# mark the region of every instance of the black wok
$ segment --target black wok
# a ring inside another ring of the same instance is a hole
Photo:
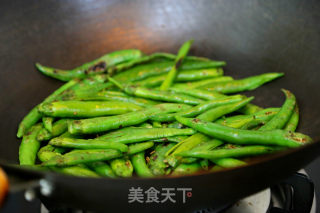
[[[61,84],[36,72],[33,63],[38,61],[44,64],[61,68],[71,68],[113,50],[129,48],[138,48],[147,53],[158,51],[176,52],[183,41],[191,38],[195,39],[191,54],[227,61],[226,73],[236,77],[242,77],[271,71],[284,72],[286,76],[249,93],[257,97],[253,102],[264,107],[280,106],[284,100],[280,88],[290,89],[297,97],[301,111],[301,119],[299,131],[310,135],[318,142],[320,125],[320,71],[320,47],[320,2],[295,0],[289,1],[261,1],[255,0],[239,1],[235,0],[223,1],[92,1],[13,1],[8,0],[0,2],[0,69],[0,156],[1,164],[9,174],[29,181],[43,178],[49,181],[52,190],[40,198],[49,205],[58,204],[93,210],[126,212],[131,211],[190,211],[210,206],[217,208],[271,185],[285,178],[317,157],[320,147],[320,143],[316,143],[297,149],[288,151],[262,158],[248,166],[210,174],[202,174],[177,178],[133,179],[86,179],[19,169],[8,165],[17,162],[19,142],[15,137],[18,123],[27,112]],[[192,188],[192,196],[183,204],[179,198],[177,203],[150,204],[128,203],[128,188],[141,186],[144,190],[152,186],[158,189],[169,187],[177,188],[181,187]]]

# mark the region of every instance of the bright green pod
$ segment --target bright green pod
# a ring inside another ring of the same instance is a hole
[[[234,128],[241,128],[245,125],[252,121],[257,120],[262,121],[266,123],[267,122],[281,110],[278,108],[267,108],[263,110],[251,115],[239,115],[233,116],[226,118],[221,118],[215,121],[215,123]]]
[[[285,127],[284,128],[285,130],[292,131],[294,132],[296,129],[298,125],[299,121],[299,109],[297,103],[295,107],[295,108],[292,114],[290,119],[288,121]]]
[[[214,91],[219,92],[226,94],[231,93],[235,93],[249,90],[253,90],[268,82],[269,82],[284,75],[283,73],[267,73],[263,74],[242,79],[222,82],[217,82],[210,84],[205,85],[200,87],[202,89],[206,89],[210,91]]]
[[[165,153],[169,150],[175,145],[171,143],[168,144],[161,144],[157,145],[154,151],[151,155],[150,158],[150,162],[149,160],[148,165],[153,174],[156,175],[156,176],[169,174],[171,170],[170,169],[168,165],[164,160],[165,160]]]
[[[255,114],[256,113],[263,110],[264,109],[256,105],[250,103],[248,104],[237,111],[246,115],[248,115]]]
[[[212,162],[221,167],[226,168],[231,168],[247,165],[247,163],[243,161],[233,158],[223,158],[219,159],[211,159]]]
[[[215,139],[211,140],[210,140],[202,142],[196,146],[194,148],[190,149],[181,150],[180,152],[189,150],[196,151],[207,150],[211,150],[223,144],[223,142],[219,140]],[[182,158],[178,156],[174,156],[183,163],[193,163],[198,160],[196,159],[198,158]],[[171,160],[171,164],[174,165],[176,165],[176,162],[173,160]],[[177,153],[179,153],[178,151]]]
[[[175,168],[173,172],[171,174],[172,176],[189,175],[197,172],[202,170],[202,168],[200,164],[196,162],[197,163],[185,164],[181,164]]]
[[[120,177],[131,177],[133,173],[133,167],[131,161],[129,159],[119,158],[120,159],[115,159],[111,161],[110,160],[110,164],[111,168],[116,175]]]
[[[98,162],[89,163],[87,164],[89,168],[93,170],[94,172],[103,177],[115,178],[116,176],[111,168],[107,163],[100,161]]]
[[[127,144],[130,143],[141,142],[146,141],[163,138],[177,136],[185,136],[192,135],[196,133],[197,132],[190,128],[181,129],[171,128],[150,128],[132,127],[128,127],[124,131],[120,131],[119,134],[108,134],[101,136],[97,139],[92,139],[95,140],[101,140],[101,144],[103,141],[104,143],[115,142]]]
[[[243,130],[227,127],[219,124],[203,121],[197,118],[196,119],[180,117],[177,116],[176,119],[183,124],[192,128],[202,133],[221,140],[232,143],[237,144],[252,144],[271,145],[289,147],[298,147],[305,144],[312,142],[312,139],[308,136],[301,133],[294,133],[290,131],[280,130],[259,131]]]
[[[97,178],[101,176],[96,173],[97,172],[92,171],[89,169],[83,166],[72,166],[68,167],[51,167],[52,170],[58,172],[68,175],[76,176],[81,177],[88,177]]]
[[[91,150],[75,150],[60,156],[56,156],[42,163],[42,165],[47,166],[70,166],[79,164],[84,163],[88,163],[98,161],[102,161],[109,160],[120,157],[123,155],[120,151],[112,149],[106,149],[102,150],[98,149],[93,149]]]
[[[157,139],[151,140],[154,142],[173,142],[178,143],[188,138],[188,136],[178,135],[180,136],[174,136],[168,137]]]
[[[138,143],[130,145],[129,146],[128,152],[125,154],[129,155],[132,155],[146,150],[154,146],[154,143],[152,142],[141,142],[143,143]]]
[[[230,76],[220,76],[222,77],[217,77],[203,80],[197,81],[188,82],[184,83],[175,83],[172,88],[183,89],[192,89],[201,88],[201,87],[206,85],[215,83],[220,82],[228,82],[233,80],[234,79]]]
[[[164,114],[157,114],[150,117],[151,120],[156,121],[162,122],[175,121],[175,116],[180,115],[180,116],[189,117],[193,117],[198,115],[210,109],[220,106],[222,106],[233,103],[237,103],[243,99],[243,96],[239,95],[234,95],[236,96],[225,97],[217,99],[204,102],[198,105],[186,110],[180,112],[174,113],[168,114],[170,113]]]
[[[139,106],[131,103],[115,101],[56,101],[58,102],[53,102],[40,105],[38,109],[42,113],[47,116],[56,117],[68,117],[73,118],[94,117],[124,114],[129,112],[141,110],[143,108]]]
[[[31,127],[28,131],[23,137],[22,141],[19,148],[19,159],[20,165],[34,165],[36,160],[37,153],[40,147],[40,143],[37,139],[37,136],[39,132],[42,128],[42,124],[40,123],[41,124],[37,124]]]
[[[247,104],[252,100],[253,100],[253,97],[251,97],[237,102],[224,105],[215,108],[209,109],[211,110],[206,111],[198,116],[197,118],[204,120],[213,121],[219,118],[224,115],[228,114],[237,110],[241,108]]]
[[[101,92],[93,94],[81,96],[76,99],[76,100],[85,101],[120,101],[128,103],[130,103],[143,107],[149,107],[156,104],[159,104],[159,102],[154,101],[142,98],[140,98],[129,96],[124,93],[115,91],[101,91]]]
[[[217,92],[204,90],[203,89],[199,89],[195,88],[193,89],[187,88],[189,89],[181,88],[177,88],[173,87],[169,89],[175,92],[184,94],[189,95],[193,97],[200,98],[206,100],[214,100],[219,98],[223,98],[227,96]]]
[[[85,119],[74,121],[69,123],[68,130],[71,134],[78,134],[76,133],[84,134],[97,133],[109,130],[122,128],[123,127],[137,125],[142,123],[148,120],[149,116],[150,116],[156,113],[175,112],[185,109],[189,107],[188,105],[178,104],[171,104],[162,104],[156,105],[146,109],[140,111],[132,112],[120,115],[111,116],[105,117],[99,117],[95,118]]]
[[[40,120],[42,116],[41,113],[38,112],[38,106],[40,105],[38,105],[32,109],[23,119],[20,123],[18,129],[17,133],[17,137],[20,138],[26,133],[29,128],[35,124]],[[65,91],[73,86],[78,83],[78,80],[75,79],[68,82],[56,90],[41,103],[47,103],[55,100]]]
[[[282,89],[286,97],[286,100],[278,113],[269,121],[263,126],[258,130],[265,130],[282,129],[286,124],[291,117],[292,113],[293,114],[296,103],[296,99],[295,97],[290,91]]]
[[[190,70],[181,70],[178,74],[176,80],[177,82],[196,81],[203,80],[205,79],[218,77],[223,75],[223,70],[220,68],[208,68],[210,69]],[[138,85],[142,87],[146,87],[150,88],[158,86],[165,80],[166,76],[165,74],[160,74],[162,75],[155,76],[139,81],[134,82],[135,85]]]
[[[179,153],[188,150],[190,150],[195,147],[197,146],[197,145],[210,140],[210,138],[205,135],[200,133],[197,133],[193,135],[184,140],[179,143],[175,145],[169,150],[165,153],[166,159],[167,161],[170,166],[175,167],[178,165],[179,161],[180,161],[183,159],[179,156],[176,155]]]
[[[254,156],[273,153],[281,150],[280,148],[276,148],[267,146],[263,146],[259,145],[261,146],[247,146],[231,149],[220,149],[212,150],[192,151],[192,150],[179,153],[178,155],[180,156],[187,157],[191,157],[208,159],[212,160],[213,159],[219,159],[241,157]]]
[[[162,83],[160,87],[160,90],[164,91],[169,89],[171,87],[175,80],[177,76],[179,68],[180,68],[182,63],[183,63],[184,58],[186,57],[193,42],[193,40],[190,40],[186,42],[181,46],[175,59],[174,65],[171,69]]]
[[[52,130],[51,134],[48,130],[44,129],[44,128],[40,130],[37,136],[37,140],[42,141],[46,140],[50,140],[52,138],[60,135],[66,132],[68,128],[68,122],[73,120],[69,119],[60,119],[53,124]]]
[[[42,121],[44,128],[50,132],[52,132],[52,127],[54,119],[53,117],[42,117]]]
[[[143,87],[128,86],[124,88],[124,90],[127,94],[149,99],[158,101],[162,101],[176,103],[181,103],[193,105],[197,105],[203,102],[203,100],[195,98],[194,97],[182,94],[173,93],[169,91],[162,91],[154,89],[143,88]]]
[[[95,139],[80,139],[68,138],[58,137],[51,140],[50,140],[49,144],[54,146],[66,148],[81,149],[114,149],[118,150],[122,152],[127,152],[128,150],[128,146],[122,143],[120,143],[116,141],[109,141],[107,142],[103,140]]]
[[[145,158],[145,154],[144,152],[140,152],[140,153],[135,154],[131,156],[131,160],[135,173],[140,177],[152,177],[154,176],[151,171],[148,167]]]
[[[35,64],[38,70],[45,75],[54,78],[58,79],[62,81],[67,81],[71,80],[75,78],[79,78],[79,79],[87,77],[89,75],[93,75],[105,72],[108,68],[120,63],[123,62],[139,58],[144,54],[140,50],[130,49],[127,50],[121,50],[106,54],[92,61],[70,70],[63,70],[44,66],[38,63]]]
[[[49,160],[54,157],[58,155],[60,155],[66,151],[66,149],[59,147],[55,147],[51,145],[46,145],[41,148],[37,154],[38,158],[41,162],[44,162]]]
[[[171,69],[174,63],[175,62],[171,61],[169,62],[153,62],[141,65],[138,65],[124,71],[113,76],[114,79],[122,83],[127,83],[139,81],[155,76],[168,73]],[[188,70],[203,69],[214,68],[223,66],[226,62],[212,61],[200,61],[188,60],[188,56],[185,61],[181,66],[181,70]]]

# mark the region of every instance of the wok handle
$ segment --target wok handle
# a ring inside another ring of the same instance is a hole
[[[0,208],[4,202],[6,196],[8,192],[9,186],[9,182],[7,176],[4,171],[0,168]]]
[[[285,205],[283,209],[276,208],[272,208],[269,213],[310,213],[312,207],[314,195],[314,185],[312,181],[307,175],[300,173],[296,173],[290,177],[282,182],[281,185],[283,185],[286,190],[286,201]]]

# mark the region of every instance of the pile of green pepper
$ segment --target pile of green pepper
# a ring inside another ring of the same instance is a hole
[[[145,56],[140,50],[132,49],[111,52],[93,61],[70,70],[63,70],[36,64],[37,69],[45,75],[67,82],[30,111],[20,123],[17,135],[22,140],[19,150],[19,160],[21,165],[45,169],[71,175],[91,177],[130,177],[134,175],[142,177],[150,177],[168,175],[183,175],[203,171],[213,171],[246,165],[250,157],[272,153],[290,148],[298,147],[312,141],[307,135],[295,132],[299,119],[298,107],[295,96],[288,90],[282,90],[286,98],[284,104],[279,108],[262,108],[251,103],[254,98],[235,93],[254,89],[284,75],[280,73],[267,73],[236,80],[229,76],[224,76],[223,67],[225,62],[187,55],[193,42],[192,40],[184,43],[176,55],[165,53],[156,53]]]

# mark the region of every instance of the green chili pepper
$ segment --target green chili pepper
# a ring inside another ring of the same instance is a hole
[[[120,115],[105,117],[99,117],[95,118],[85,119],[74,121],[69,123],[68,130],[71,134],[81,133],[83,134],[96,133],[128,126],[136,125],[145,122],[152,115],[156,113],[171,112],[176,112],[185,109],[187,105],[177,104],[160,104],[140,111],[132,112]]]
[[[107,163],[101,161],[99,162],[88,163],[88,167],[90,168],[99,175],[104,177],[115,178],[116,176],[111,168]]]
[[[232,103],[216,107],[204,112],[205,113],[200,114],[197,118],[204,120],[213,121],[226,114],[228,114],[237,110],[241,108],[247,104],[252,100],[253,100],[253,97],[251,97],[235,103]]]
[[[220,68],[210,68],[210,69],[190,70],[183,70],[179,72],[176,78],[177,83],[178,82],[191,81],[203,80],[203,79],[219,77],[219,76],[223,75],[223,70]],[[165,74],[161,74],[161,75],[156,76],[145,79],[140,81],[134,82],[135,85],[138,85],[142,87],[146,87],[150,88],[158,86],[165,80],[166,76]]]
[[[196,146],[190,149],[186,148],[178,150],[175,154],[179,153],[180,152],[190,150],[194,151],[209,150],[213,149],[223,144],[223,142],[219,140],[215,139],[211,140],[209,140],[202,142]],[[183,163],[192,163],[198,160],[196,159],[198,158],[182,158],[179,156],[173,156],[176,158],[169,157],[171,165],[170,163],[170,165],[175,166],[178,162],[175,160],[179,160]]]
[[[175,121],[175,116],[180,115],[180,116],[189,117],[193,117],[198,115],[208,110],[219,106],[223,106],[227,104],[236,103],[242,100],[244,96],[238,95],[234,95],[236,96],[232,96],[213,100],[209,101],[203,103],[186,110],[175,113],[168,114],[157,114],[150,117],[151,120],[162,122]]]
[[[238,112],[248,115],[254,114],[258,112],[263,110],[264,109],[260,107],[250,103],[248,104],[240,109],[239,108]]]
[[[292,114],[285,127],[284,128],[285,130],[292,131],[294,132],[296,129],[298,125],[299,121],[299,109],[297,103],[295,107],[295,108]]]
[[[175,168],[173,172],[170,174],[173,176],[186,175],[195,173],[201,170],[202,170],[202,168],[200,164],[198,163],[192,163],[190,164],[181,164]]]
[[[236,157],[253,156],[258,155],[267,154],[282,150],[283,149],[266,146],[260,146],[262,145],[258,146],[249,146],[241,147],[233,149],[219,149],[207,151],[193,151],[191,150],[178,153],[177,155],[185,157],[191,157],[209,159],[219,159],[223,158]]]
[[[209,141],[211,139],[205,135],[200,133],[197,133],[193,135],[175,145],[170,149],[166,152],[165,156],[166,156],[167,163],[173,167],[176,167],[182,158],[176,155],[181,152],[192,149],[194,147],[203,142]]]
[[[168,144],[161,144],[157,145],[154,151],[155,152],[151,154],[149,163],[148,164],[150,169],[154,175],[162,175],[169,174],[171,170],[170,169],[168,165],[165,161],[165,153],[169,150],[175,145],[171,143]]]
[[[226,118],[222,118],[215,121],[215,123],[234,128],[240,128],[252,121],[257,120],[265,122],[266,122],[273,118],[272,117],[276,115],[280,110],[279,108],[268,108],[251,115],[239,115],[233,116]]]
[[[69,119],[60,119],[53,124],[52,131],[51,133],[47,130],[43,128],[43,129],[40,130],[37,136],[37,140],[41,141],[48,140],[54,137],[58,136],[67,131],[68,127],[68,122],[73,120]]]
[[[281,90],[285,93],[286,99],[285,103],[283,105],[278,113],[269,121],[263,126],[258,130],[265,130],[282,129],[286,124],[290,118],[294,110],[296,103],[296,99],[295,97],[290,91],[282,89],[284,90]]]
[[[129,159],[119,158],[120,159],[115,159],[110,162],[111,169],[112,169],[115,174],[120,177],[131,177],[133,172],[133,167],[131,161]]]
[[[102,150],[96,149],[92,149],[94,150],[75,150],[60,156],[56,156],[42,163],[42,165],[47,166],[68,166],[75,165],[83,163],[88,163],[98,161],[110,160],[116,158],[121,157],[122,155],[120,151],[112,149],[106,149]]]
[[[34,165],[36,159],[37,153],[40,147],[40,142],[36,139],[37,135],[42,128],[42,124],[37,124],[33,126],[29,129],[29,130],[23,137],[22,141],[19,148],[19,157],[20,165]]]
[[[71,166],[69,167],[51,167],[51,169],[57,172],[58,172],[69,175],[83,177],[101,177],[95,172],[94,172],[83,166]]]
[[[105,142],[107,141],[96,139],[78,139],[68,138],[58,137],[51,140],[50,140],[49,144],[55,146],[67,148],[82,149],[114,149],[118,150],[122,152],[127,152],[128,150],[128,146],[122,143],[111,141]]]
[[[52,132],[52,126],[54,119],[53,117],[42,117],[42,121],[44,128],[50,132]]]
[[[231,143],[242,144],[252,144],[273,145],[291,147],[297,147],[307,143],[312,142],[312,139],[308,136],[301,133],[294,133],[289,131],[281,130],[258,131],[242,130],[237,129],[228,127],[214,123],[203,121],[199,119],[186,118],[178,116],[177,115],[176,119],[183,124],[192,128],[200,132],[215,138],[223,140]]]
[[[124,83],[128,83],[133,82],[140,81],[150,77],[157,76],[159,75],[168,73],[171,69],[174,64],[174,63],[170,61],[171,62],[155,62],[142,65],[139,65],[131,68],[123,72],[117,74],[112,77],[117,81]],[[189,70],[215,68],[224,65],[224,62],[210,61],[190,61],[186,59],[188,59],[187,57],[183,64],[181,64],[181,70]],[[107,85],[110,86],[110,84]]]
[[[29,128],[35,124],[40,120],[42,116],[38,111],[38,106],[34,107],[23,119],[19,125],[17,135],[18,138],[20,138],[26,133]],[[79,81],[77,80],[72,80],[65,84],[55,91],[42,102],[43,103],[45,103],[50,102],[54,100],[62,93],[66,90],[74,85]]]
[[[121,92],[111,91],[102,91],[100,92],[95,94],[89,95],[81,96],[75,99],[82,101],[120,101],[130,103],[143,107],[147,107],[160,103],[154,101],[142,98],[138,98],[129,96]]]
[[[182,45],[179,50],[176,58],[175,59],[175,64],[171,69],[167,75],[165,79],[162,83],[160,87],[160,90],[167,90],[171,87],[175,80],[178,73],[178,71],[184,59],[188,53],[191,46],[193,42],[193,40],[189,40]]]
[[[45,145],[47,146],[43,146],[39,151],[37,155],[40,161],[43,162],[47,161],[54,157],[58,155],[59,156],[66,151],[66,149],[59,147],[55,147],[51,145]]]
[[[95,117],[111,115],[116,115],[123,114],[128,112],[137,111],[143,109],[140,106],[130,103],[121,102],[117,101],[58,101],[40,105],[38,109],[40,112],[48,116],[57,117],[77,117],[75,118],[82,117]]]
[[[108,68],[120,63],[123,62],[139,58],[144,54],[139,50],[131,49],[127,50],[123,50],[117,51],[104,55],[99,58],[92,61],[84,64],[71,70],[63,70],[44,66],[36,62],[37,69],[42,73],[50,77],[58,79],[62,81],[67,81],[71,80],[75,78],[84,78],[88,76],[88,75],[92,75],[104,72]]]
[[[211,161],[221,167],[226,168],[231,168],[241,166],[247,165],[247,163],[243,161],[237,159],[231,158],[223,158],[219,159],[211,159]]]
[[[192,89],[188,88],[188,89],[183,88],[179,88],[173,87],[169,89],[172,90],[172,91],[184,94],[189,95],[193,97],[200,98],[206,100],[214,100],[219,98],[223,98],[226,97],[226,96],[220,93],[212,91],[209,91],[201,89],[195,89],[197,88]]]
[[[167,128],[147,128],[133,127],[129,127],[124,129],[124,131],[119,132],[119,134],[107,134],[102,136],[98,138],[101,143],[117,142],[126,144],[129,143],[141,142],[156,139],[175,136],[190,135],[195,134],[194,130],[190,128],[183,129]],[[92,142],[88,142],[88,146],[89,145],[95,141],[90,141]],[[95,140],[97,139],[92,139]]]
[[[136,154],[131,157],[131,160],[134,170],[138,176],[143,177],[152,177],[154,176],[151,171],[148,167],[146,163],[145,157],[145,153],[143,152],[141,152]]]
[[[173,142],[178,143],[188,138],[188,136],[187,136],[179,135],[181,136],[176,136],[166,137],[158,139],[151,140],[154,142]]]
[[[132,155],[146,150],[154,146],[154,143],[152,142],[145,142],[141,143],[138,143],[130,145],[129,144],[127,155]]]
[[[240,92],[248,90],[253,90],[266,83],[271,81],[284,75],[283,73],[267,73],[238,80],[237,80],[222,82],[218,82],[206,85],[201,87],[201,89],[206,89],[210,91],[215,91],[223,93],[233,93]]]
[[[229,76],[220,76],[222,77],[218,77],[202,80],[198,81],[194,81],[185,83],[178,83],[174,84],[172,88],[175,89],[188,89],[203,88],[201,87],[205,86],[209,84],[212,84],[220,82],[228,82],[233,80],[233,78]]]

